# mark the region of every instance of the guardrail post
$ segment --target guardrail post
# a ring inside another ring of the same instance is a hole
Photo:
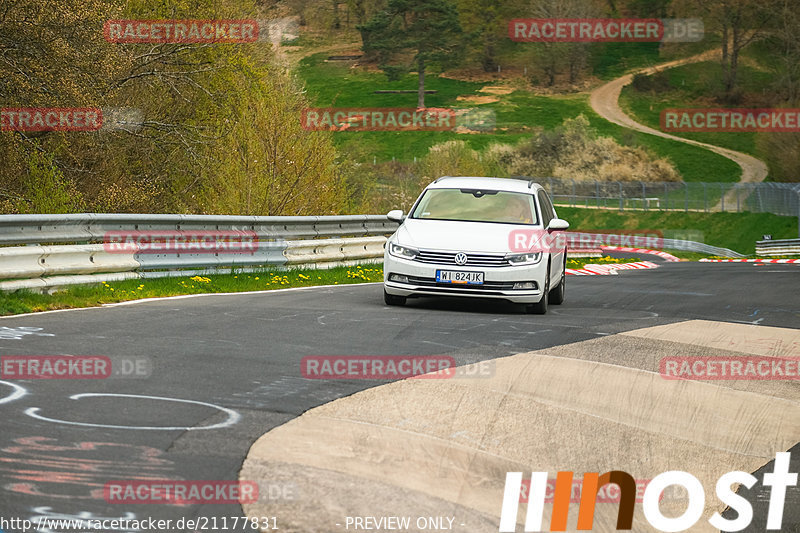
[[[600,189],[599,182],[596,181],[595,184],[596,185],[595,190],[596,195],[595,200],[595,207],[599,208]]]
[[[720,183],[721,195],[721,212],[725,212],[725,194],[724,184]]]
[[[621,212],[624,211],[623,192],[623,187],[622,182],[619,182],[619,209]]]
[[[704,208],[704,212],[708,212],[707,190],[707,186],[705,182],[703,182],[703,188]]]
[[[664,183],[665,203],[665,210],[669,211],[669,192],[668,185],[665,181]]]
[[[800,238],[800,190],[796,191],[797,197],[797,206],[798,226],[798,238]]]
[[[643,181],[641,182],[640,182],[642,189],[643,208],[645,211],[649,211],[649,204],[647,198],[646,191],[646,187]]]
[[[735,186],[736,194],[737,208],[737,212],[740,213],[741,212],[740,193],[740,189],[741,188],[736,185]]]
[[[687,182],[684,182],[685,188],[685,212],[688,213],[689,201],[689,186]]]
[[[574,180],[572,180],[572,192],[571,203],[571,207],[575,207],[576,191],[576,185]]]

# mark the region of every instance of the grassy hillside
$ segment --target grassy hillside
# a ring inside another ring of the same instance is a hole
[[[628,86],[623,89],[620,100],[621,107],[637,121],[660,130],[660,114],[663,109],[672,108],[725,107],[713,100],[713,91],[721,85],[722,70],[718,62],[710,61],[670,69],[660,75],[668,86],[661,90],[645,92],[637,90],[632,86]],[[699,132],[697,133],[671,133],[674,135],[731,149],[752,155],[770,163],[756,147],[756,133],[748,132]],[[739,69],[741,91],[752,95],[764,96],[766,87],[770,86],[772,74],[743,64]],[[755,107],[754,103],[748,101],[740,105],[728,107]]]
[[[537,128],[552,129],[561,124],[565,119],[585,115],[599,135],[611,137],[621,144],[646,147],[659,156],[669,158],[686,181],[732,182],[740,178],[739,166],[723,157],[703,149],[644,134],[636,133],[603,120],[590,109],[587,92],[562,95],[541,95],[529,91],[518,82],[479,83],[429,76],[426,87],[439,93],[426,96],[426,104],[431,107],[469,108],[477,106],[464,98],[489,96],[479,90],[488,85],[499,85],[515,89],[511,94],[493,95],[498,101],[478,106],[494,110],[497,118],[497,129],[492,133],[460,134],[451,132],[340,132],[333,135],[336,146],[352,154],[359,154],[362,162],[409,161],[423,157],[432,145],[454,139],[465,140],[473,149],[481,149],[494,142],[513,143],[527,137]],[[327,53],[320,53],[301,59],[297,72],[305,83],[308,96],[313,104],[320,107],[416,107],[416,94],[374,94],[375,90],[415,89],[417,82],[413,73],[391,83],[381,71],[355,68],[346,63],[326,62]]]

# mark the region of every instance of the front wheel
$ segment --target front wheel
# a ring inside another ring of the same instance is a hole
[[[548,307],[548,302],[550,290],[549,269],[548,267],[548,273],[546,279],[542,297],[538,303],[534,304],[530,304],[526,306],[526,312],[529,314],[538,314],[542,315],[547,313]]]
[[[562,277],[558,285],[550,292],[549,297],[549,303],[556,305],[562,304],[565,298],[565,282],[566,278],[565,269],[565,265],[562,273]]]
[[[384,300],[386,305],[393,306],[401,306],[405,305],[406,301],[406,297],[402,296],[392,295],[386,292],[384,288]]]

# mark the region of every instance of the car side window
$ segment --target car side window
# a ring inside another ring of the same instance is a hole
[[[543,190],[539,190],[538,196],[540,207],[542,214],[542,224],[546,229],[547,226],[554,217],[554,210],[552,205],[546,193]]]
[[[552,219],[558,218],[558,217],[555,211],[553,203],[548,194],[544,191],[542,191],[545,198],[549,210],[552,214]]]

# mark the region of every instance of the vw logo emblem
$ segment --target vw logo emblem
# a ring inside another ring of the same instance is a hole
[[[463,265],[467,263],[468,258],[466,254],[462,252],[459,253],[455,255],[455,263],[459,265]]]

